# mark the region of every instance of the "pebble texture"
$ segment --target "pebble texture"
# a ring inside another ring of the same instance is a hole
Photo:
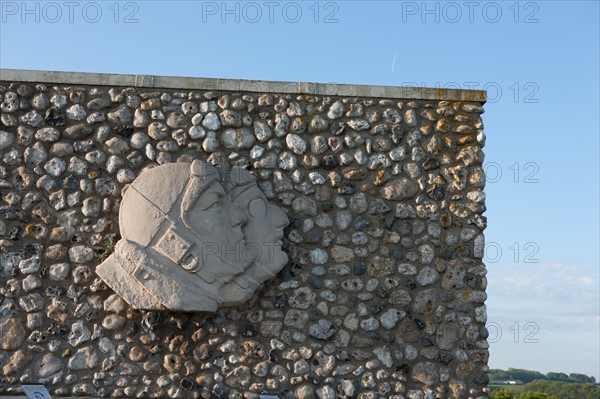
[[[44,382],[55,397],[64,396],[258,399],[260,393],[277,393],[282,398],[355,398],[366,399],[485,398],[487,394],[486,269],[482,262],[485,220],[482,103],[450,100],[413,100],[262,93],[0,82],[0,395],[19,394],[22,381]],[[118,209],[123,194],[142,169],[173,162],[190,162],[197,158],[218,166],[247,168],[255,174],[260,188],[269,200],[284,210],[290,222],[282,242],[290,260],[280,273],[263,284],[248,303],[211,314],[136,311],[127,305],[99,279],[94,270],[111,253],[118,238]]]

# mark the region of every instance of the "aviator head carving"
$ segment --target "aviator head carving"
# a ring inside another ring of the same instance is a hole
[[[165,309],[180,311],[215,311],[217,307],[237,305],[249,299],[259,285],[279,271],[287,261],[287,256],[281,249],[282,230],[288,223],[284,213],[274,205],[269,204],[250,173],[237,168],[220,174],[215,168],[202,161],[190,163],[165,164],[145,171],[128,187],[121,203],[119,218],[121,237],[113,254],[97,268],[98,275],[118,294],[134,308],[150,310]]]

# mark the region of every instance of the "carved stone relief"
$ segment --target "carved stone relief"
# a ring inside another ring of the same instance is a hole
[[[286,214],[278,207],[269,203],[250,172],[240,168],[217,170],[207,163],[197,160],[190,164],[182,163],[166,164],[147,170],[131,183],[123,198],[119,213],[121,239],[116,245],[115,252],[97,267],[97,274],[133,308],[147,310],[167,309],[174,311],[214,311],[221,306],[235,306],[247,301],[261,284],[281,270],[288,260],[287,254],[281,250],[283,230],[289,223]]]

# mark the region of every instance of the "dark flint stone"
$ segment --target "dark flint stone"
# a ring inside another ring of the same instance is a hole
[[[439,249],[439,257],[445,260],[448,260],[452,258],[453,252],[453,247],[443,246]]]
[[[328,202],[321,205],[321,208],[323,212],[329,212],[334,209],[334,205],[332,203]]]
[[[339,188],[337,190],[338,194],[343,195],[350,195],[354,194],[355,190],[355,186],[353,183],[349,182],[343,182]]]
[[[69,328],[65,325],[64,324],[56,323],[52,322],[49,326],[47,330],[49,334],[54,335],[63,335],[69,332]]]
[[[339,162],[336,156],[332,154],[330,154],[323,156],[320,160],[320,164],[323,169],[328,170],[332,170],[339,166]]]
[[[99,314],[97,311],[93,310],[94,311],[89,312],[86,317],[86,320],[90,322],[95,321],[100,319]]]
[[[476,278],[474,277],[470,277],[466,279],[466,283],[470,288],[474,289],[478,288],[478,282]]]
[[[386,304],[385,303],[381,301],[378,301],[372,304],[370,309],[372,314],[378,315],[386,306]]]
[[[359,260],[356,260],[353,265],[353,273],[358,276],[361,275],[362,275],[366,272],[367,268],[366,262],[363,260]]]
[[[256,328],[254,325],[250,324],[247,324],[243,326],[241,330],[241,335],[248,338],[257,336],[258,333]]]
[[[128,139],[132,136],[134,132],[134,128],[131,126],[125,126],[121,125],[114,128],[114,132],[118,135]]]
[[[37,254],[40,252],[40,248],[34,244],[28,243],[25,247],[25,251],[30,254]]]
[[[47,286],[45,290],[45,295],[50,298],[53,299],[66,294],[66,290],[64,287],[56,286]],[[45,275],[44,277],[41,278],[45,278]]]
[[[449,291],[440,291],[438,295],[439,295],[440,300],[444,302],[449,302],[453,300],[454,298],[454,293],[453,293]]]
[[[126,336],[132,336],[136,335],[139,330],[139,326],[137,322],[133,321],[130,321],[126,327]]]
[[[354,226],[356,230],[363,230],[365,229],[370,225],[371,221],[370,219],[364,216],[360,216],[356,218],[354,222]]]
[[[65,177],[62,181],[62,187],[64,188],[73,190],[78,188],[79,186],[79,180],[80,179],[75,176],[71,175]]]
[[[451,353],[443,351],[442,351],[438,354],[437,358],[438,362],[442,363],[443,365],[447,365],[452,362],[453,358],[453,356]]]
[[[302,225],[302,219],[293,215],[288,215],[289,223],[289,227],[292,228],[300,228]]]
[[[411,371],[411,369],[409,365],[407,364],[403,364],[401,365],[396,367],[396,370],[404,374],[409,374]]]
[[[409,277],[404,280],[402,284],[403,286],[408,288],[412,290],[417,288],[417,285],[414,279]]]
[[[296,263],[293,263],[290,269],[290,274],[293,278],[294,277],[298,275],[302,272],[302,266]]]
[[[7,235],[9,240],[11,240],[15,241],[19,240],[20,235],[23,230],[21,226],[13,226]]]
[[[321,289],[323,286],[323,284],[320,279],[316,278],[317,277],[310,275],[307,280],[310,286],[316,289]]]
[[[228,391],[226,388],[219,385],[216,385],[212,390],[213,397],[217,399],[227,399],[228,395]]]
[[[436,159],[432,158],[427,158],[422,164],[424,171],[434,170],[433,169],[439,168],[440,164],[440,161]]]
[[[350,354],[347,349],[346,351],[345,349],[339,352],[337,356],[336,356],[339,361],[343,361],[343,362],[351,360],[350,359]]]
[[[459,344],[459,348],[465,350],[470,350],[474,349],[474,345],[470,343],[465,341],[461,341]]]
[[[78,141],[74,142],[73,147],[75,152],[79,153],[83,153],[88,152],[94,147],[94,142],[91,140],[87,140],[85,141]]]
[[[430,338],[426,337],[421,337],[420,341],[422,346],[425,347],[429,347],[434,345],[432,340]]]
[[[414,321],[416,325],[419,329],[424,329],[426,326],[426,324],[422,321],[418,319],[414,319]]]
[[[486,373],[480,372],[482,373],[477,373],[473,379],[473,382],[476,384],[483,385],[487,385],[489,382],[489,378]]]
[[[284,293],[281,293],[276,296],[274,306],[279,309],[284,309],[286,306],[288,299],[287,293],[283,292]]]
[[[405,255],[403,250],[402,249],[402,248],[396,246],[392,248],[391,253],[392,257],[396,259],[397,260],[403,260]]]
[[[145,161],[145,157],[138,151],[133,151],[127,156],[127,160],[129,164],[132,168],[137,168],[141,166],[144,162]]]
[[[334,135],[339,135],[344,132],[346,126],[344,122],[336,122],[332,124],[330,128],[330,133],[332,133]]]
[[[384,225],[388,230],[390,230],[392,229],[395,222],[395,220],[394,216],[390,215],[388,215],[383,219]]]
[[[322,240],[322,233],[318,232],[311,231],[304,235],[304,242],[307,244],[319,244]]]
[[[402,125],[398,124],[393,124],[392,127],[391,136],[394,143],[397,144],[401,141],[404,135],[404,131]]]
[[[430,198],[436,201],[442,200],[443,199],[445,194],[445,190],[444,186],[441,186],[437,185],[427,190],[427,193]]]
[[[191,391],[192,390],[194,386],[194,382],[191,380],[187,378],[183,378],[180,382],[180,384],[181,388],[187,391]]]
[[[489,333],[488,329],[484,326],[480,329],[480,335],[483,339],[487,339],[489,337]]]
[[[52,108],[47,111],[45,117],[45,123],[48,125],[56,127],[60,127],[65,125],[66,121],[64,116],[61,112],[56,109]]]

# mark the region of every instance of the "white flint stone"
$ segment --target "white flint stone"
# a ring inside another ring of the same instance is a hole
[[[65,95],[53,95],[50,100],[50,101],[54,106],[55,107],[59,109],[63,108],[67,103],[67,99]]]
[[[48,155],[46,150],[44,146],[40,142],[36,142],[33,146],[26,149],[24,153],[24,159],[26,163],[29,163],[34,165],[38,165],[42,163],[47,160]],[[0,149],[2,149],[2,145],[1,143],[2,139],[0,137]],[[0,134],[1,137],[1,131]]]
[[[307,148],[307,144],[305,140],[300,137],[299,135],[293,134],[288,134],[286,137],[286,143],[289,149],[293,151],[295,154],[299,155],[303,155]]]
[[[54,264],[50,266],[49,271],[49,276],[50,280],[55,281],[62,281],[66,279],[69,275],[70,269],[70,265],[67,263],[57,263],[59,264]]]
[[[366,120],[361,119],[357,119],[355,120],[351,120],[347,122],[347,125],[352,129],[356,131],[361,131],[369,129],[370,125],[369,124]]]
[[[49,101],[45,93],[37,93],[32,99],[32,107],[38,110],[43,110],[49,105]]]
[[[309,252],[311,261],[313,264],[320,265],[327,263],[328,259],[329,259],[328,254],[325,250],[321,249],[314,249]]]
[[[373,352],[381,363],[387,367],[392,367],[393,363],[393,360],[392,355],[388,348],[385,346],[382,347],[374,348]]]
[[[116,155],[111,155],[110,157],[109,155],[106,165],[106,170],[111,174],[115,172],[120,166],[124,165],[124,161],[119,157]]]
[[[259,142],[265,142],[269,140],[272,136],[272,132],[270,127],[265,123],[261,121],[254,121],[253,125],[254,129],[254,133],[256,137]]]
[[[389,309],[380,316],[380,322],[382,326],[386,329],[390,330],[394,328],[396,324],[400,319],[402,315],[400,311],[399,311],[395,309]],[[405,312],[401,312],[403,313],[405,314]]]
[[[81,105],[77,104],[75,104],[67,109],[66,112],[67,118],[71,120],[79,121],[83,120],[86,116],[87,114],[85,110]]]
[[[205,116],[201,113],[196,113],[192,118],[192,124],[195,126],[199,125],[202,121],[204,117]]]
[[[150,120],[147,114],[143,111],[139,109],[135,109],[137,110],[134,113],[134,117],[133,126],[137,128],[140,128],[145,127],[149,124],[149,120]]]
[[[35,138],[38,140],[46,142],[54,142],[58,140],[60,136],[60,134],[59,130],[53,127],[46,127],[38,130],[35,134]]]
[[[440,279],[439,273],[433,267],[427,266],[421,270],[417,276],[417,281],[421,286],[425,286],[433,284]]]
[[[43,125],[44,125],[44,120],[43,116],[36,111],[31,111],[23,115],[20,119],[20,121],[29,125],[33,127],[39,127]]]
[[[190,139],[195,140],[204,138],[206,135],[206,131],[203,127],[198,125],[193,125],[188,131],[188,135]]]
[[[335,391],[329,386],[325,386],[316,390],[316,393],[319,399],[335,399],[336,397]]]
[[[79,320],[71,325],[71,330],[68,336],[68,342],[71,346],[76,347],[83,343],[88,342],[91,338],[91,331],[87,328],[82,320]]]
[[[340,101],[336,101],[336,102],[332,104],[326,116],[330,119],[337,119],[343,116],[345,109],[343,103]]]
[[[250,148],[256,140],[255,136],[251,132],[248,128],[241,128],[239,129],[228,129],[221,135],[221,139],[224,147],[231,149],[237,150],[246,149]]]
[[[474,256],[477,258],[481,259],[484,257],[485,245],[485,240],[483,234],[479,234],[474,240]]]
[[[217,150],[219,146],[219,142],[214,131],[210,131],[208,132],[207,132],[206,136],[202,144],[203,149],[207,152],[213,152]]]
[[[90,261],[93,259],[94,255],[92,248],[82,245],[71,247],[68,251],[69,259],[70,257],[71,262],[78,263],[85,263]]]
[[[129,150],[129,145],[126,140],[120,137],[114,137],[105,142],[106,143],[107,151],[112,154],[121,154]]]
[[[414,265],[407,263],[403,263],[399,265],[398,266],[398,273],[402,275],[416,275],[417,273],[417,267]]]
[[[127,304],[126,303],[121,297],[116,294],[113,294],[104,301],[104,311],[109,312],[115,313],[119,313],[123,311],[127,308]]]
[[[125,168],[119,170],[116,177],[118,182],[122,184],[130,183],[131,182],[135,179],[136,175],[135,174],[132,170]]]
[[[290,152],[286,151],[282,153],[281,153],[279,157],[279,161],[278,163],[279,167],[285,170],[293,170],[296,168],[297,164],[297,158]]]
[[[87,172],[87,163],[81,159],[77,157],[72,157],[69,162],[68,171],[71,173],[81,176],[85,175]]]
[[[259,158],[263,155],[265,151],[264,147],[258,146],[260,145],[255,145],[250,151],[250,158],[254,160],[260,159]]]
[[[31,274],[29,275],[23,279],[22,283],[23,291],[28,292],[38,288],[41,287],[42,283],[39,277],[35,275]]]
[[[211,112],[206,115],[202,121],[202,127],[203,125],[206,129],[213,130],[217,130],[221,127],[221,123],[219,117],[216,113],[212,112]]]
[[[48,161],[44,166],[44,168],[49,175],[56,177],[60,176],[66,169],[66,165],[64,161],[61,159],[57,157],[56,157]]]
[[[145,146],[144,152],[147,158],[152,161],[155,160],[156,156],[156,151],[154,148],[151,143],[147,143]]]
[[[318,172],[310,172],[308,176],[311,181],[311,183],[317,185],[321,185],[325,184],[326,181],[324,177]]]
[[[0,130],[0,150],[3,150],[8,148],[12,145],[15,140],[15,135],[11,133]]]

